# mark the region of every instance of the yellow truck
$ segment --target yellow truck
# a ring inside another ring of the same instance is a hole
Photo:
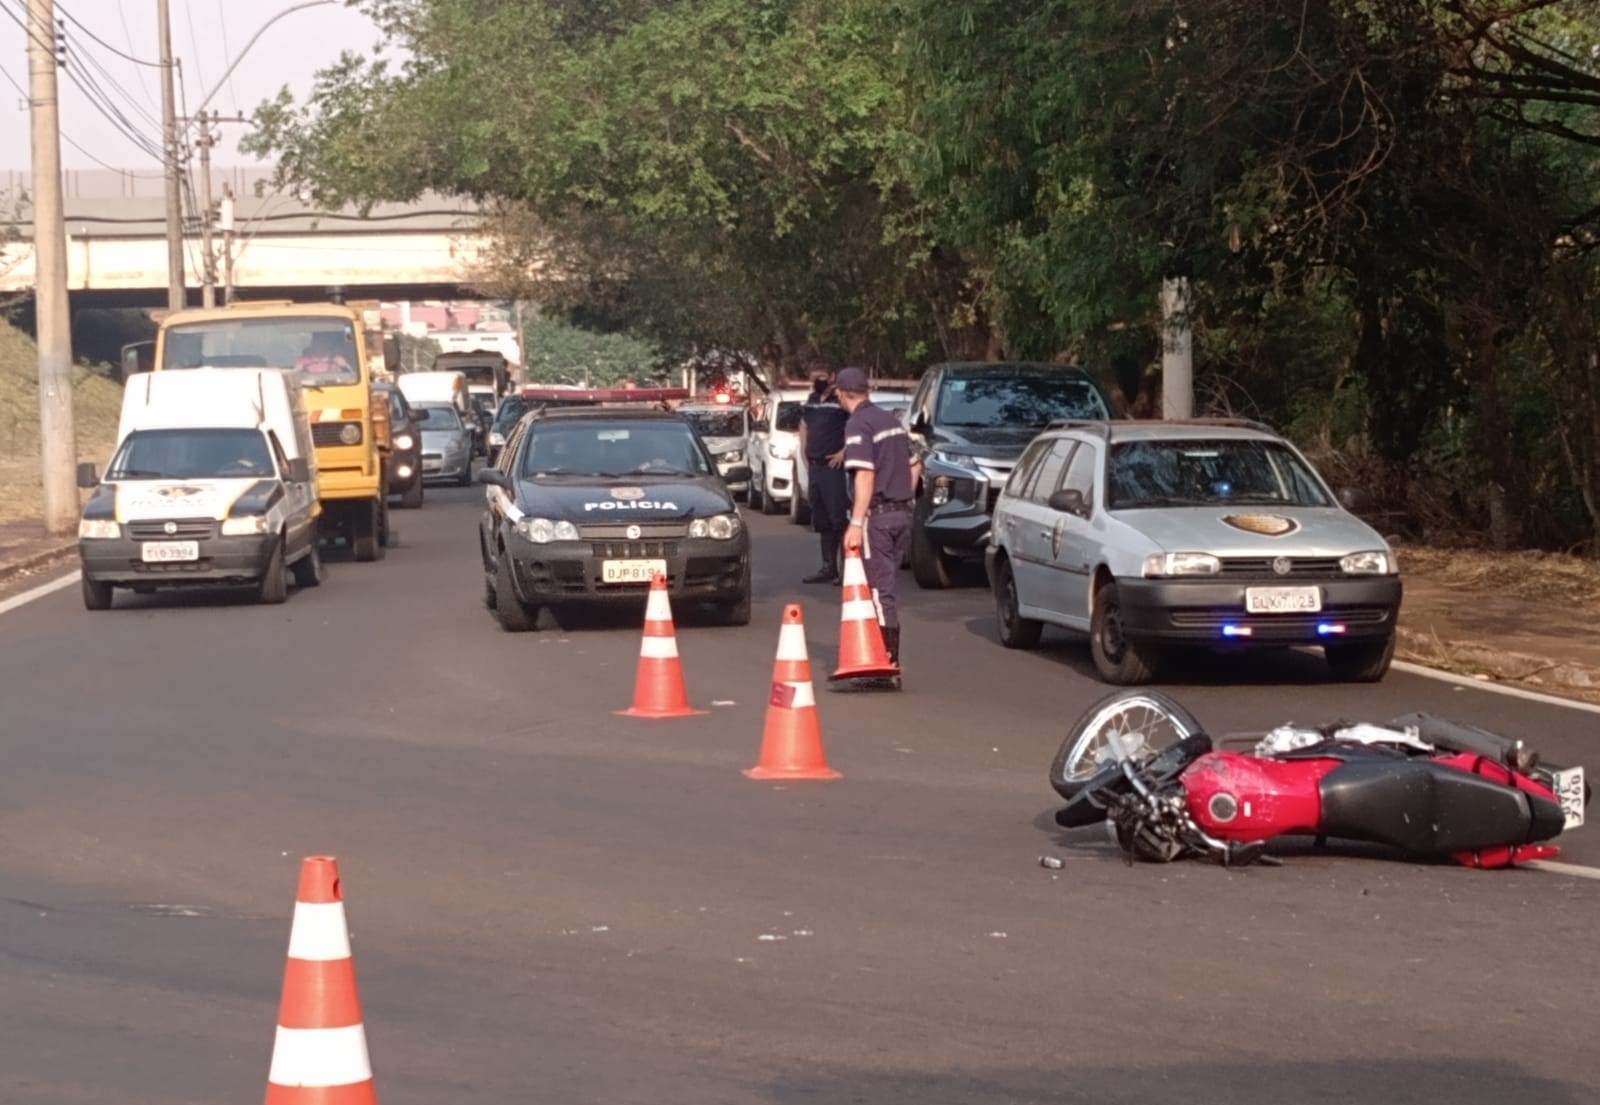
[[[381,560],[389,533],[384,454],[390,439],[389,403],[373,393],[374,372],[382,353],[371,346],[362,311],[348,304],[248,301],[217,308],[176,311],[161,319],[151,366],[155,371],[231,367],[295,369],[303,388],[315,447],[322,536],[345,538],[357,561]]]

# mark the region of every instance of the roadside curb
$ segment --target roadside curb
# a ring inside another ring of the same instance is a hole
[[[1600,701],[1600,670],[1583,665],[1477,645],[1456,643],[1443,639],[1433,632],[1422,632],[1399,626],[1397,655],[1409,661],[1435,670],[1467,677],[1480,682],[1513,685],[1588,702]]]
[[[49,566],[76,553],[77,549],[76,539],[62,541],[44,548],[36,552],[12,560],[0,562],[0,583],[9,581],[17,577]]]

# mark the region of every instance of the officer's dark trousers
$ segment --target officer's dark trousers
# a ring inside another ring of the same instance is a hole
[[[864,566],[869,585],[875,592],[884,628],[898,629],[899,625],[896,592],[899,570],[909,545],[911,521],[910,511],[886,511],[868,515],[866,530]]]
[[[809,463],[809,494],[813,527],[819,535],[823,563],[838,570],[840,549],[847,522],[849,508],[846,493],[846,473],[844,469],[831,467],[825,463]]]

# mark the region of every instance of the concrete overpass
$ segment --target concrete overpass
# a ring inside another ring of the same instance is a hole
[[[214,235],[220,303],[225,259],[231,257],[232,283],[240,298],[322,298],[335,287],[349,298],[418,299],[455,297],[465,292],[485,241],[479,212],[465,201],[433,196],[405,205],[380,205],[369,212],[317,210],[287,196],[236,199],[233,233]],[[168,282],[165,213],[160,197],[67,197],[69,292],[73,307],[164,307]],[[0,292],[30,291],[34,285],[31,211],[25,209],[17,228],[22,240],[6,244],[0,259]],[[186,284],[191,305],[201,302],[202,248],[198,224],[185,219]]]

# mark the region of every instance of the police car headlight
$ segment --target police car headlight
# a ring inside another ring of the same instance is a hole
[[[736,514],[719,514],[707,520],[707,529],[710,537],[717,540],[727,540],[732,538],[739,532],[740,522]]]
[[[359,444],[362,439],[361,425],[354,423],[346,423],[339,432],[339,440],[343,445],[351,446]]]
[[[397,435],[394,439],[394,445],[396,449],[403,451],[408,451],[413,448],[415,441],[411,434],[405,433]]]
[[[80,539],[118,539],[121,535],[121,528],[119,523],[114,520],[106,519],[82,519],[78,528],[78,535]]]
[[[1391,574],[1397,570],[1393,556],[1385,551],[1363,551],[1342,557],[1340,563],[1341,570],[1348,574]]]
[[[794,455],[796,450],[796,444],[792,442],[770,442],[768,448],[769,453],[774,459],[785,460],[791,459]]]
[[[542,518],[524,518],[517,521],[515,525],[516,532],[525,539],[536,544],[546,544],[555,538],[555,525],[551,520]]]
[[[575,540],[579,539],[579,532],[576,525],[572,522],[563,520],[556,523],[554,529],[554,539],[561,541]]]
[[[1150,555],[1143,563],[1143,577],[1150,578],[1181,576],[1210,575],[1218,574],[1222,568],[1220,559],[1210,554],[1194,552],[1178,552]]]
[[[268,518],[264,515],[249,515],[238,517],[232,517],[222,520],[220,530],[221,536],[248,536],[262,534],[268,532]]]
[[[688,535],[692,538],[704,538],[709,536],[709,520],[701,518],[695,519],[689,524]]]

